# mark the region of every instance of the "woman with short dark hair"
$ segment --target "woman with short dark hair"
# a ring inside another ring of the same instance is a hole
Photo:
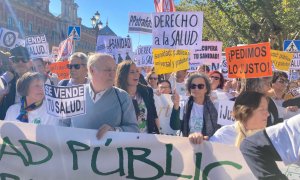
[[[45,81],[44,76],[39,73],[35,72],[27,72],[17,80],[17,91],[21,96],[21,103],[15,104],[9,107],[6,114],[5,120],[18,121],[26,123],[43,124],[58,125],[60,121],[54,117],[47,114],[46,103],[44,100],[44,83]]]
[[[139,81],[140,74],[138,69],[133,61],[126,60],[118,64],[116,75],[115,86],[124,90],[131,96],[135,110],[138,121],[139,130],[143,133],[159,133],[159,123],[153,97],[153,91],[150,87],[140,84]]]
[[[187,79],[186,84],[186,88],[190,95],[187,102],[184,107],[183,121],[179,122],[178,118],[176,122],[171,122],[171,126],[174,130],[179,129],[181,130],[183,136],[188,137],[192,143],[199,144],[198,137],[203,135],[208,137],[212,136],[219,127],[217,124],[217,119],[218,113],[212,102],[209,97],[210,92],[211,90],[209,81],[206,75],[202,74],[193,74]]]

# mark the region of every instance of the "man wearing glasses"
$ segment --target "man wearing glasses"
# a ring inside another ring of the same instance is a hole
[[[60,81],[58,85],[63,86],[70,86],[84,84],[90,83],[87,77],[87,60],[88,58],[84,53],[80,52],[76,52],[78,53],[74,53],[69,59],[69,63],[67,66],[68,69],[70,69],[70,79],[64,79]]]
[[[132,101],[128,94],[123,90],[120,89],[113,86],[115,78],[117,65],[114,60],[111,55],[97,53],[89,57],[87,65],[88,71],[88,75],[90,79],[90,83],[86,87],[86,108],[87,110],[85,115],[75,117],[71,119],[71,126],[74,127],[92,129],[98,129],[97,137],[100,138],[108,131],[138,132],[137,121]]]
[[[31,63],[29,54],[26,48],[21,46],[9,50],[11,55],[9,58],[11,66],[11,71],[13,72],[8,71],[1,75],[0,80],[3,84],[2,88],[4,88],[5,89],[0,89],[0,92],[5,92],[1,94],[0,95],[0,119],[4,119],[5,117],[6,112],[9,106],[14,104],[20,102],[20,97],[16,91],[16,82],[23,74],[27,72],[32,71],[32,63]]]

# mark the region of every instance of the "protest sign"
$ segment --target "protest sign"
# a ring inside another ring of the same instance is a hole
[[[67,63],[68,65],[69,63],[68,61],[64,61],[62,62],[57,62],[50,64],[50,68],[49,66],[51,72],[56,74],[58,75],[58,79],[60,80],[65,79],[69,79],[70,77],[70,71],[67,67]]]
[[[253,44],[245,46],[232,47],[228,48],[225,49],[226,53],[226,57],[228,68],[228,77],[231,78],[252,78],[272,76],[272,68],[270,48],[270,43],[262,43],[258,44]]]
[[[64,61],[68,59],[71,55],[73,52],[73,45],[74,39],[73,41],[73,36],[68,37],[66,40],[65,40],[60,43],[59,46],[58,52],[57,61]]]
[[[152,46],[138,46],[135,52],[134,61],[137,67],[153,66],[153,61],[152,50]]]
[[[294,54],[292,61],[290,65],[290,69],[293,70],[299,70],[300,68],[300,52],[296,53],[292,53]]]
[[[131,33],[152,33],[152,19],[151,14],[147,13],[144,13],[133,12],[129,13],[129,26],[128,32]]]
[[[45,35],[38,35],[34,36],[27,36],[25,39],[25,45],[28,50],[29,53],[31,58],[33,59],[37,58],[48,57],[49,55],[49,49],[47,41]]]
[[[294,97],[298,97],[300,94],[300,87],[296,87],[296,88],[289,89],[289,91],[287,93],[292,95]]]
[[[222,58],[222,42],[204,41],[202,41],[200,48],[190,50],[190,61],[191,63],[202,62],[203,64],[210,65],[213,63],[220,63]]]
[[[202,62],[198,62],[194,63],[189,62],[189,68],[188,72],[196,72],[199,65],[200,67],[202,64]]]
[[[154,61],[155,72],[158,74],[164,74],[174,72],[181,70],[185,70],[189,69],[189,54],[188,50],[182,50],[162,49],[153,49],[153,53]]]
[[[48,114],[61,118],[67,118],[85,114],[86,113],[85,96],[85,89],[84,85],[72,86],[69,87],[65,86],[54,86],[46,84],[45,85],[45,97],[47,106],[47,110]]]
[[[202,38],[203,16],[203,12],[165,12],[161,13],[153,13],[153,22],[152,37],[153,35],[152,42],[153,48],[157,48],[180,49],[197,49],[201,44]]]
[[[288,71],[292,60],[293,58],[293,54],[291,53],[280,51],[275,50],[271,50],[271,59],[276,69],[282,71]]]
[[[173,130],[170,126],[170,119],[173,108],[173,103],[171,99],[171,95],[169,94],[162,94],[158,96],[159,95],[154,94],[155,105],[159,121],[160,129],[160,133],[165,134],[172,135],[176,135],[176,130]]]
[[[223,100],[219,103],[218,114],[218,124],[223,125],[221,126],[225,125],[229,125],[233,124],[235,120],[234,119],[232,116],[233,107],[234,105],[234,101],[227,100]]]
[[[226,56],[223,56],[222,54],[222,60],[220,66],[220,71],[225,79],[228,79],[228,69],[227,65]]]
[[[204,142],[200,145],[194,145],[185,137],[145,134],[119,132],[108,132],[98,141],[96,137],[96,130],[74,128],[44,125],[37,126],[33,124],[14,122],[0,121],[0,129],[1,133],[0,142],[0,155],[1,159],[0,164],[1,169],[0,178],[5,179],[9,177],[13,179],[126,179],[192,179],[196,180],[205,179],[238,179],[242,180],[255,179],[238,148],[217,143]]]
[[[15,47],[16,47],[16,45],[18,38],[18,32],[13,31],[5,28],[0,28],[0,46],[6,48],[11,49]]]
[[[23,39],[18,38],[16,41],[15,46],[16,47],[20,46],[25,47],[25,40]]]

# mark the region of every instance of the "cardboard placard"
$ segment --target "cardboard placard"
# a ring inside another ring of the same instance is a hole
[[[129,19],[128,32],[131,33],[152,33],[152,17],[150,13],[130,12],[132,13],[129,13]]]
[[[153,59],[152,50],[152,46],[138,46],[135,52],[135,56],[134,61],[137,67],[142,67],[151,66],[152,68],[153,64]]]
[[[292,54],[294,53],[282,52],[284,51],[271,50],[271,59],[276,69],[282,71],[288,71],[290,67],[291,63],[292,60],[294,55]]]
[[[50,64],[50,70],[51,72],[56,74],[58,75],[58,79],[60,80],[65,79],[69,79],[70,77],[70,71],[67,67],[67,63],[68,65],[69,63],[68,61],[65,61],[61,62],[57,62]]]

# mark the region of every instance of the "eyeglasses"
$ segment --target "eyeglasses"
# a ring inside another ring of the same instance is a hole
[[[196,89],[196,88],[200,89],[204,89],[205,87],[205,85],[203,84],[191,84],[190,88],[192,89]]]
[[[13,56],[8,59],[12,60],[12,62],[16,64],[20,62],[21,60],[24,64],[25,63],[29,62],[29,59],[25,59],[24,57],[20,56]]]
[[[279,79],[276,81],[282,84],[288,84],[288,80],[280,79]]]
[[[149,80],[158,80],[158,78],[154,77],[150,77]]]
[[[170,89],[170,87],[168,86],[161,86],[158,88],[165,89]]]
[[[68,70],[69,69],[73,69],[73,67],[78,70],[79,68],[80,70],[81,65],[83,66],[87,64],[68,64],[67,65]]]
[[[211,76],[208,78],[216,80],[220,80],[220,77],[215,76]]]

